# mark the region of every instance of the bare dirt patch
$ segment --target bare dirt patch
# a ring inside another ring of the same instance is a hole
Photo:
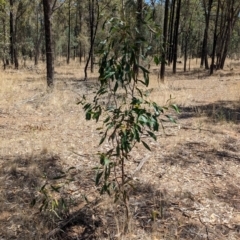
[[[210,78],[205,70],[196,69],[183,73],[179,64],[178,74],[172,75],[168,67],[165,84],[158,84],[156,69],[152,69],[150,89],[152,89],[151,99],[161,104],[165,104],[171,94],[174,102],[180,106],[181,112],[177,117],[177,124],[166,124],[164,131],[160,132],[156,142],[149,139],[152,151],[148,152],[140,146],[133,151],[131,162],[127,163],[128,174],[133,174],[135,181],[130,200],[132,215],[130,233],[126,236],[121,236],[124,217],[122,206],[115,206],[107,196],[100,197],[94,184],[95,173],[93,167],[98,164],[97,152],[108,147],[107,143],[98,147],[99,137],[94,122],[85,122],[84,111],[77,104],[83,93],[90,97],[97,85],[95,74],[88,82],[79,81],[83,78],[83,67],[73,63],[69,66],[56,66],[56,85],[53,92],[46,91],[44,66],[40,66],[36,71],[25,69],[17,71],[9,70],[0,73],[0,213],[0,239],[72,239],[233,239],[240,239],[240,72],[240,64],[234,62],[229,69],[216,72]],[[65,188],[65,192],[74,200],[69,213],[61,220],[46,212],[40,213],[37,207],[31,209],[30,204],[45,181],[44,174],[51,178],[71,166],[75,167],[75,181]],[[147,159],[140,171],[134,172],[145,156]]]

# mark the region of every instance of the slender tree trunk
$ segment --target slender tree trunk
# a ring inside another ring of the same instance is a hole
[[[137,30],[136,37],[136,54],[138,64],[140,60],[141,44],[142,46],[141,42],[141,38],[140,40],[142,33],[142,14],[143,4],[143,0],[137,0],[137,6],[136,23]]]
[[[53,87],[54,79],[54,57],[52,45],[52,40],[51,21],[51,16],[52,12],[51,5],[51,0],[43,0],[44,19],[45,35],[45,41],[46,55],[46,59],[47,77],[47,83],[48,87]]]
[[[177,1],[173,0],[172,0],[171,7],[170,17],[169,26],[169,37],[168,44],[169,42],[168,58],[168,64],[169,66],[172,62],[173,56],[172,58],[173,54],[173,33],[174,25],[175,9],[175,2]]]
[[[4,43],[3,50],[3,67],[5,71],[6,67],[8,64],[9,63],[8,60],[6,52],[6,21],[3,17],[2,19],[3,33],[3,39]]]
[[[43,25],[41,22],[40,31],[39,28],[39,20],[38,13],[37,14],[37,30],[35,44],[34,59],[34,63],[36,67],[38,64],[39,57],[40,53],[40,47],[42,42],[43,34]],[[37,11],[38,12],[38,8]]]
[[[227,30],[225,45],[223,49],[223,52],[220,64],[220,68],[223,69],[227,55],[229,45],[233,31],[234,25],[235,27],[236,22],[239,17],[240,8],[240,4],[238,2],[238,5],[233,5],[236,4],[235,0],[231,0],[231,4],[227,3],[231,6],[229,6],[228,25],[228,32]]]
[[[168,18],[169,4],[169,0],[166,0],[165,3],[165,7],[164,20],[163,33],[163,37],[162,58],[160,72],[160,78],[163,83],[164,81],[165,72],[166,58],[167,43],[168,29]]]
[[[16,42],[17,36],[17,18],[15,22],[14,33],[13,37],[14,41],[14,63],[15,69],[18,69],[19,68],[18,53],[18,47]]]
[[[92,19],[90,20],[92,20],[91,25],[91,52],[90,50],[91,58],[90,56],[91,60],[91,73],[95,72],[94,71],[94,47],[93,49],[94,45],[94,42],[95,38],[94,33],[95,17],[95,4],[94,0],[92,2],[91,15]]]
[[[210,75],[212,75],[213,74],[215,58],[216,47],[217,41],[217,30],[218,24],[219,12],[220,0],[218,0],[217,11],[216,15],[215,26],[214,35],[213,44],[212,59],[210,69]]]
[[[84,70],[85,75],[84,80],[86,81],[88,76],[87,75],[87,69],[90,61],[92,58],[92,65],[94,62],[94,58],[93,49],[96,35],[99,21],[99,9],[98,0],[96,0],[97,13],[97,19],[95,23],[95,16],[91,16],[95,14],[94,12],[94,8],[95,7],[91,6],[95,4],[95,0],[91,0],[89,1],[89,5],[90,23],[90,49],[88,55],[88,56]],[[90,67],[93,68],[93,65]],[[94,70],[92,69],[91,69],[92,71]]]
[[[67,54],[67,64],[71,63],[70,62],[70,51],[71,45],[70,47],[71,33],[71,0],[69,0],[68,5],[68,43],[67,47],[68,45]]]
[[[39,49],[37,49],[38,44],[39,32],[39,21],[38,6],[36,9],[36,37],[35,44],[34,59],[34,63],[36,67],[38,64]]]
[[[83,33],[82,32],[82,10],[81,3],[78,7],[79,11],[79,34]],[[83,45],[81,41],[79,43],[79,58],[80,64],[82,63],[83,51]]]
[[[187,64],[187,57],[188,43],[188,33],[185,33],[185,37],[184,40],[185,38],[184,43],[184,72],[186,72]]]
[[[179,28],[180,14],[181,4],[181,0],[178,0],[177,3],[176,17],[175,24],[174,38],[173,51],[173,72],[175,75],[176,71],[177,56],[178,48],[178,32]]]
[[[74,32],[75,42],[78,36],[78,12],[76,8],[75,17],[75,23]],[[75,61],[77,54],[77,49],[78,49],[76,45],[74,45],[74,53],[73,60]]]
[[[208,6],[206,6],[206,0],[204,0],[203,3],[204,3],[205,19],[205,27],[203,43],[202,48],[201,62],[200,64],[202,68],[204,63],[205,63],[205,69],[209,69],[208,60],[207,48],[208,42],[208,36],[209,24],[211,12],[213,1],[214,0],[209,0],[208,2]]]
[[[14,33],[13,18],[13,0],[11,0],[9,1],[10,5],[10,61],[13,66],[14,60]]]

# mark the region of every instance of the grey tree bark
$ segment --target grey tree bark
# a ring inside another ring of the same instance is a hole
[[[47,83],[48,87],[53,87],[54,81],[54,56],[52,44],[52,33],[51,24],[52,6],[52,0],[43,0],[44,19],[45,35],[45,41],[46,55],[46,59],[47,77]]]
[[[163,34],[163,38],[162,55],[161,60],[160,77],[161,81],[164,82],[165,71],[166,59],[167,44],[168,28],[168,20],[169,4],[169,0],[166,0],[165,3],[165,8],[164,19]]]

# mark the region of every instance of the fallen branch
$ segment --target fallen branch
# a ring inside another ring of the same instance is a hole
[[[136,172],[140,171],[143,166],[148,159],[149,159],[151,155],[147,155],[149,156],[144,157],[139,164],[132,174],[133,176]]]

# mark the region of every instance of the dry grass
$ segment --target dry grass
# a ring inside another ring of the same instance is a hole
[[[83,78],[83,67],[74,62],[67,66],[59,62],[56,67],[56,85],[53,92],[46,92],[44,65],[17,70],[10,69],[0,72],[0,183],[0,239],[44,239],[50,231],[63,223],[48,212],[40,214],[37,208],[31,208],[30,203],[44,182],[43,172],[50,178],[71,166],[75,166],[75,181],[64,190],[74,199],[68,218],[69,222],[51,239],[200,239],[240,239],[240,90],[240,62],[227,62],[230,67],[215,73],[210,77],[192,61],[193,70],[183,73],[179,64],[178,74],[172,75],[168,67],[165,84],[158,84],[156,69],[152,68],[151,81],[152,94],[151,99],[164,105],[171,95],[181,109],[177,125],[167,124],[164,133],[160,133],[157,142],[149,141],[153,152],[146,152],[140,145],[132,153],[134,157],[127,167],[129,174],[134,171],[143,157],[149,155],[149,159],[135,176],[135,188],[131,195],[130,203],[133,216],[128,236],[120,236],[124,220],[122,206],[115,206],[108,197],[98,197],[97,191],[94,185],[94,173],[92,169],[98,162],[96,151],[109,147],[106,144],[98,148],[99,136],[93,123],[85,121],[81,106],[75,105],[83,93],[91,94],[96,85],[93,74],[88,82],[78,81]],[[89,203],[85,202],[84,197],[88,197]]]

